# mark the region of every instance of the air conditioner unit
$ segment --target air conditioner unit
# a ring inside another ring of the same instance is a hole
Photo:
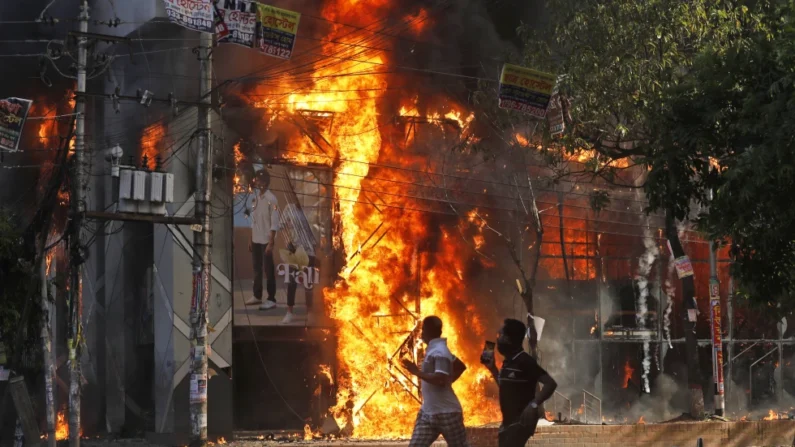
[[[135,170],[133,176],[133,198],[137,203],[137,211],[141,214],[151,214],[151,205],[148,191],[150,187],[150,173],[142,170]]]
[[[150,186],[149,191],[149,198],[151,202],[151,212],[155,215],[166,215],[165,194],[164,195],[165,184],[164,173],[160,172],[152,172],[149,177],[149,182]]]
[[[164,202],[169,203],[174,203],[174,174],[170,173],[164,173]]]
[[[126,168],[122,168],[120,171],[119,186],[118,212],[128,213],[137,211],[137,206],[133,199],[133,170]]]

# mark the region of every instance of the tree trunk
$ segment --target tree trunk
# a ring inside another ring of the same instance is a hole
[[[543,227],[541,223],[540,216],[532,187],[532,183],[528,177],[530,196],[530,214],[536,230],[536,239],[534,245],[534,249],[535,255],[532,260],[533,267],[529,275],[523,275],[524,279],[522,286],[521,296],[526,308],[528,315],[527,321],[528,331],[528,341],[530,352],[534,359],[538,359],[538,336],[535,325],[534,318],[534,289],[539,266],[543,236]]]
[[[699,363],[698,344],[696,334],[696,322],[691,320],[690,314],[697,313],[698,308],[695,298],[695,283],[693,274],[681,279],[683,304],[682,313],[685,336],[685,348],[687,367],[687,377],[691,400],[690,405],[690,415],[695,418],[700,418],[704,412],[704,397],[702,387],[702,378]],[[666,234],[675,260],[686,256],[677,231],[675,218],[672,211],[668,210],[666,214]]]

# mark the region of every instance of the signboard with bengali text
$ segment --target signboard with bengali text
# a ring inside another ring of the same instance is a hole
[[[163,0],[167,16],[172,22],[191,30],[207,33],[211,34],[215,32],[214,11],[214,6],[212,0]]]
[[[500,78],[499,95],[499,107],[527,113],[537,118],[544,118],[556,83],[555,75],[534,70],[510,64],[505,64]]]
[[[240,45],[249,48],[254,48],[256,40],[257,18],[257,3],[253,1],[236,0],[238,1],[225,1],[220,3],[219,11],[228,30],[228,35],[219,43],[227,43]]]
[[[282,59],[290,59],[294,48],[300,17],[300,13],[273,7],[268,5],[258,4],[257,13],[256,37],[257,41],[257,48],[264,54]]]
[[[0,100],[0,149],[4,149],[14,151],[18,150],[18,148],[23,128],[32,104],[31,100],[12,97]]]

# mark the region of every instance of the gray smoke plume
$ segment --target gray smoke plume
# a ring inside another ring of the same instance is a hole
[[[651,271],[655,261],[659,255],[659,251],[652,235],[652,231],[649,226],[649,219],[647,215],[646,220],[647,225],[644,229],[644,235],[643,242],[646,250],[639,260],[639,264],[638,273],[635,278],[639,289],[637,322],[639,328],[645,328],[648,305],[647,301],[649,296],[648,277]],[[651,363],[649,341],[644,341],[643,346],[642,376],[644,391],[650,393],[649,378]]]
[[[672,419],[682,414],[687,409],[677,404],[677,396],[682,391],[673,378],[667,375],[661,374],[654,382],[653,392],[650,394],[645,394],[635,403],[631,407],[626,414],[627,423],[636,423],[642,417],[645,422],[660,422]]]

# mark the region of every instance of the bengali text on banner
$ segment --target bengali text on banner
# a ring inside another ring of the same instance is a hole
[[[163,0],[167,15],[172,22],[191,30],[212,34],[215,32],[214,13],[214,5],[212,0]]]
[[[222,41],[219,37],[219,43],[227,43],[240,45],[249,48],[254,48],[257,24],[257,3],[253,1],[237,0],[222,0],[219,4],[218,11],[228,30],[228,35]]]
[[[0,149],[15,151],[18,150],[21,134],[26,120],[32,104],[31,100],[12,97],[0,100]]]
[[[300,13],[295,12],[273,7],[268,5],[258,4],[257,13],[257,46],[260,51],[267,55],[283,59],[290,59],[295,43],[300,17]]]
[[[555,75],[534,70],[510,64],[505,64],[500,78],[499,95],[499,107],[527,113],[537,118],[544,118],[556,83]]]

